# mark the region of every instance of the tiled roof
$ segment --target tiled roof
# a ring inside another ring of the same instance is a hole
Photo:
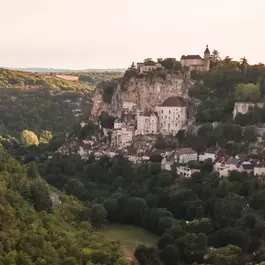
[[[199,55],[185,55],[187,56],[183,55],[182,55],[181,59],[201,59],[202,60],[201,56]]]
[[[186,103],[182,97],[173,96],[171,97],[170,97],[164,101],[161,105],[161,106],[174,107],[186,107]]]
[[[186,147],[188,148],[182,148],[176,149],[176,153],[179,155],[192,154],[196,154],[196,150],[195,152],[192,148]]]
[[[140,116],[148,116],[149,117],[153,114],[158,117],[158,113],[156,112],[151,111],[147,110],[143,111],[145,112],[140,113]]]

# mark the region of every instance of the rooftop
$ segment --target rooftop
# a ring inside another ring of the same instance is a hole
[[[181,97],[174,96],[170,97],[164,101],[161,105],[161,106],[170,107],[186,107],[186,103],[184,99]]]
[[[176,153],[180,155],[191,154],[196,154],[198,153],[191,148],[187,147],[188,148],[180,148],[176,149]]]
[[[181,59],[201,59],[202,61],[202,57],[199,55],[182,55]]]

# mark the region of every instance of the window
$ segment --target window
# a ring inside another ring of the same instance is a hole
[[[166,114],[165,119],[167,119],[167,115]]]
[[[163,110],[161,111],[162,113],[163,115]]]
[[[171,114],[171,110],[169,110],[169,114]]]

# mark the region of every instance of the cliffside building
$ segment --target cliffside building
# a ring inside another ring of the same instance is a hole
[[[139,74],[142,74],[148,72],[155,71],[159,69],[164,69],[164,67],[160,64],[162,63],[152,61],[151,59],[150,61],[142,62],[138,62],[137,65],[137,69]]]
[[[204,52],[204,58],[203,58],[199,55],[182,55],[180,62],[181,62],[182,68],[188,67],[189,71],[195,70],[196,71],[209,71],[210,69],[210,52],[207,44],[205,51]]]
[[[159,120],[159,130],[161,134],[166,135],[176,135],[178,131],[185,128],[187,123],[187,107],[186,103],[182,97],[173,96],[171,97],[170,97],[162,103],[162,105],[155,108],[158,114]]]
[[[134,135],[134,130],[133,126],[130,126],[124,125],[119,129],[115,130],[112,135],[112,141],[111,141],[114,145],[119,146],[129,146],[131,143],[133,139]]]
[[[136,120],[137,118],[137,129],[135,133],[137,135],[156,134],[158,133],[158,114],[155,112],[146,111],[142,111],[138,110],[137,113]]]

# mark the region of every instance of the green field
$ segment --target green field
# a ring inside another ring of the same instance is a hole
[[[132,258],[135,249],[139,244],[152,245],[156,245],[156,243],[158,239],[158,237],[148,231],[141,228],[136,227],[127,225],[117,224],[108,224],[107,226],[99,229],[98,232],[102,233],[103,234],[110,240],[120,241],[121,244],[127,256]]]

